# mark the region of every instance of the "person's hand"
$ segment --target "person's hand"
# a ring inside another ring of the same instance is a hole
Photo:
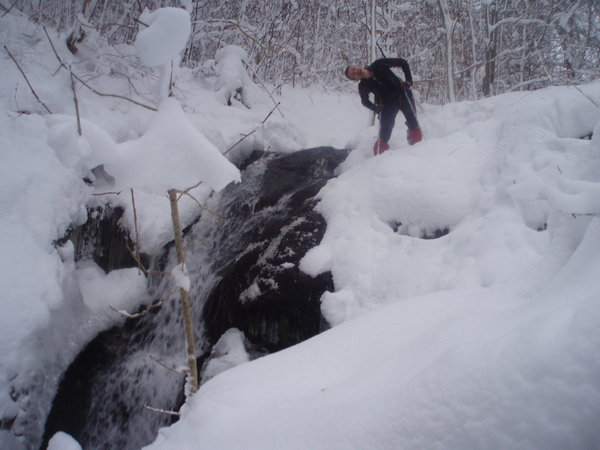
[[[373,110],[373,112],[377,115],[381,114],[382,110],[383,110],[383,106],[381,105],[376,105]]]
[[[413,83],[408,81],[405,81],[404,84],[405,89],[410,89],[412,87]]]

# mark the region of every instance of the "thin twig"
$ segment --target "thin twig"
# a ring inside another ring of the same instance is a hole
[[[130,188],[132,204],[133,208],[134,220],[134,227],[136,238],[135,247],[136,257],[136,261],[141,261],[140,256],[140,239],[138,229],[137,216],[137,212],[133,188]]]
[[[223,154],[224,155],[226,154],[245,139],[258,130],[256,128],[249,133],[245,135],[226,150]],[[266,117],[262,120],[261,125],[265,123],[272,114],[273,113],[275,109],[277,109],[280,103],[277,103],[272,110],[268,113]]]
[[[162,413],[160,414],[165,414],[173,416],[180,417],[181,415],[179,412],[166,410],[152,407],[148,405],[146,405],[143,407],[153,412]]]
[[[600,108],[600,105],[598,104],[592,99],[582,91],[581,90],[578,86],[574,85],[572,86],[576,89],[594,105],[596,108]]]
[[[136,18],[133,19],[133,20],[138,23],[139,23],[144,26],[148,28],[149,26],[149,25]]]
[[[77,121],[77,128],[79,136],[82,136],[82,131],[80,114],[78,101],[76,93],[76,89],[74,76],[72,71],[70,71],[71,85],[73,93],[73,96],[76,113]]]
[[[109,94],[100,92],[93,88],[80,78],[74,75],[76,79],[82,83],[86,87],[96,94],[100,96],[117,98],[125,100],[155,112],[158,111],[157,108],[152,107],[139,102],[130,98],[123,96],[115,94]]]
[[[140,95],[135,86],[131,80],[131,78],[127,75],[118,71],[111,69],[111,74],[119,75],[127,79],[129,85],[132,90],[133,88],[134,93],[139,96]]]
[[[16,3],[16,2],[17,1],[13,2],[9,8],[6,8],[6,7],[2,5],[2,7],[6,10],[2,17],[4,17],[12,10]]]
[[[167,274],[166,272],[154,270],[147,269],[143,264],[140,257],[134,253],[132,249],[126,243],[126,247],[128,251],[134,260],[138,265],[138,268],[143,271],[146,275],[153,274],[160,274],[164,275]]]
[[[42,28],[45,33],[47,37],[51,47],[54,53],[60,64],[59,68],[61,67],[65,67],[63,68],[67,69],[67,67],[62,61],[50,37],[45,27],[42,27]]]
[[[236,146],[249,136],[253,134],[253,133],[257,131],[257,129],[254,129],[249,133],[245,135],[225,151],[223,154],[224,155],[226,154]]]
[[[151,311],[160,307],[163,305],[163,301],[160,301],[156,303],[149,306],[144,310],[138,313],[131,314],[126,311],[117,309],[111,305],[109,306],[112,310],[125,317],[128,319],[133,319],[141,317],[146,315]]]
[[[165,368],[170,371],[180,374],[185,374],[189,373],[189,369],[177,369],[173,367],[167,365],[163,362],[156,358],[151,355],[148,355],[148,357],[161,366]]]
[[[35,90],[31,84],[25,73],[16,60],[12,54],[4,44],[4,48],[19,70],[25,79],[30,89],[34,96],[37,100],[46,110],[49,114],[52,114],[52,112],[44,102],[40,99]]]
[[[199,201],[192,195],[191,196],[190,191],[197,187],[204,182],[200,181],[199,182],[183,191],[179,190],[176,190],[177,194],[178,194],[177,201],[178,201],[185,195],[189,197],[198,204],[199,207],[207,211],[212,214],[222,218],[223,216],[216,212],[210,209],[204,205]]]
[[[169,82],[168,93],[168,97],[173,97],[173,86],[174,64],[172,59],[171,62],[171,68]]]
[[[280,103],[279,101],[263,120],[261,123],[262,124],[264,124],[272,114],[276,108],[278,108]]]
[[[95,196],[112,195],[120,195],[121,192],[120,191],[118,192],[111,192],[95,193],[91,195]]]
[[[212,210],[205,206],[200,202],[193,196],[189,193],[187,192],[183,192],[182,195],[186,195],[189,197],[198,204],[199,207],[214,215],[218,217],[222,218],[224,217],[220,214]]]
[[[197,187],[204,182],[202,181],[200,181],[194,185],[187,188],[183,191],[179,191],[180,194],[177,200],[178,200],[178,202],[181,197]]]
[[[281,116],[281,117],[285,117],[284,115],[278,107],[279,103],[276,102],[267,88],[258,75],[254,68],[248,64],[244,62],[244,65],[250,69],[251,69],[255,76],[271,100],[272,100]]]
[[[101,26],[95,26],[79,22],[84,27],[89,28],[100,31],[101,33],[105,33],[107,28],[114,27],[119,27],[128,29],[132,30],[136,30],[139,28],[138,27],[116,23],[113,23],[105,24]]]

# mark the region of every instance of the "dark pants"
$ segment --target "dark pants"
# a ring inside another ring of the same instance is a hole
[[[396,116],[399,111],[402,111],[405,117],[408,129],[414,129],[419,127],[414,108],[414,101],[412,101],[412,93],[409,91],[402,91],[399,96],[396,96],[384,102],[382,111],[380,117],[380,128],[379,139],[388,142],[392,133],[395,123]]]

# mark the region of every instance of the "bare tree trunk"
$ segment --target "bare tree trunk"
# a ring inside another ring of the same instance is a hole
[[[493,85],[495,81],[496,69],[497,43],[497,28],[492,28],[496,23],[498,18],[498,14],[495,3],[492,3],[485,7],[487,34],[487,44],[485,54],[485,65],[482,89],[484,96],[488,96],[493,95]]]
[[[371,0],[371,27],[370,44],[371,42],[370,48],[369,63],[375,60],[377,55],[376,48],[376,43],[377,45],[376,38],[376,0]]]
[[[454,71],[453,50],[453,43],[452,41],[455,22],[451,19],[447,1],[445,0],[438,0],[438,5],[440,9],[445,30],[446,40],[446,63],[448,100],[451,102],[456,102]]]

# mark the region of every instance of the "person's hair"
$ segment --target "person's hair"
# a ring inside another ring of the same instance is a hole
[[[348,72],[349,70],[352,66],[347,66],[344,72],[345,76],[349,79],[352,80],[349,76]]]

